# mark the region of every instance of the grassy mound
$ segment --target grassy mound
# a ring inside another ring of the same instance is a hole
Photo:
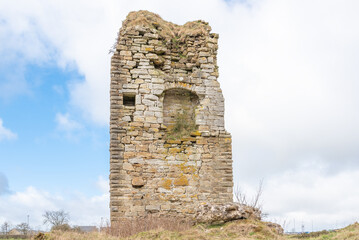
[[[208,226],[202,225],[197,225],[183,231],[171,231],[160,228],[149,231],[137,233],[137,234],[124,238],[109,235],[111,234],[93,232],[93,233],[64,232],[56,231],[47,234],[46,239],[50,240],[81,240],[85,239],[92,240],[103,240],[128,239],[135,240],[170,239],[188,240],[191,239],[261,239],[286,239],[280,235],[272,228],[268,227],[265,222],[254,220],[239,220],[221,225],[212,225]]]
[[[278,234],[278,232],[273,228],[269,227],[270,223],[263,222],[256,220],[240,220],[220,225],[213,225],[209,226],[199,225],[195,226],[183,231],[173,231],[165,230],[161,228],[139,233],[125,238],[111,235],[106,233],[101,233],[95,232],[91,233],[65,232],[56,231],[46,234],[46,240],[117,240],[121,239],[136,240],[153,240],[158,239],[175,240],[191,240],[189,239],[208,240],[217,239],[224,240],[239,239],[243,240],[266,239],[289,240],[297,239],[318,240],[359,240],[359,224],[356,223],[342,229],[334,231],[323,231],[291,236]]]
[[[130,239],[142,239],[140,240],[149,239],[179,239],[183,240],[198,239],[261,239],[286,239],[281,236],[273,229],[267,226],[268,225],[264,222],[253,220],[240,220],[232,222],[226,224],[220,225],[205,226],[201,225],[196,226],[186,231],[182,232],[175,232],[155,230],[153,231],[140,233],[136,235],[131,237]]]
[[[325,231],[315,232],[289,237],[287,238],[292,239],[297,239],[318,240],[347,240],[358,240],[359,238],[359,223],[355,223],[346,227],[345,228],[333,231]]]

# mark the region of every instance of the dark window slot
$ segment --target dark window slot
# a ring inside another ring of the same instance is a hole
[[[135,106],[135,95],[124,95],[123,98],[123,105],[126,106]]]

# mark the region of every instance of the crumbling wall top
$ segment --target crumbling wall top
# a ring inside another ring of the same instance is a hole
[[[179,25],[163,20],[159,15],[145,10],[140,11],[134,11],[129,13],[127,17],[123,22],[122,31],[126,31],[134,27],[140,27],[138,26],[146,27],[152,29],[154,33],[158,34],[160,38],[168,40],[175,38],[179,38],[180,41],[185,39],[187,36],[210,35],[211,28],[208,23],[202,20],[192,21],[187,23],[183,25]]]

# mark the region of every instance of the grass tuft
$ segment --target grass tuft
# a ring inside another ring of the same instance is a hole
[[[181,26],[164,20],[157,14],[148,11],[142,10],[140,11],[134,11],[129,13],[126,19],[123,23],[123,28],[130,28],[136,26],[140,26],[147,27],[153,29],[157,29],[160,36],[168,41],[175,39],[181,42],[188,36],[208,35],[212,28],[205,22],[201,20],[189,22]]]
[[[235,239],[247,240],[262,239],[271,239],[284,240],[297,239],[320,240],[331,239],[340,240],[344,239],[351,240],[355,240],[359,239],[359,224],[355,223],[345,228],[336,231],[328,232],[323,231],[304,235],[282,235],[277,233],[274,228],[268,227],[267,223],[251,219],[234,221],[229,223],[213,226],[206,226],[202,225],[190,226],[190,224],[179,221],[175,219],[163,218],[153,218],[147,221],[141,220],[137,220],[130,222],[122,222],[117,226],[113,226],[110,228],[106,228],[106,231],[89,233],[65,232],[55,231],[48,234],[48,240],[118,240],[122,239],[135,240],[151,240],[157,239],[180,240],[201,239],[205,240],[224,239],[228,240]],[[152,229],[150,230],[143,230],[145,229]]]

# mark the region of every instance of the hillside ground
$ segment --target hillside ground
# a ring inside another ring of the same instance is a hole
[[[268,227],[268,223],[254,220],[239,220],[221,225],[214,225],[210,226],[198,225],[194,226],[182,231],[171,231],[160,229],[142,232],[127,237],[113,236],[104,232],[83,233],[75,232],[66,232],[56,231],[46,234],[44,239],[59,240],[117,240],[121,239],[136,240],[150,240],[154,239],[177,240],[188,240],[192,239],[205,240],[219,239],[222,240],[241,239],[245,240],[256,239],[270,239],[287,240],[291,239],[326,240],[339,240],[343,239],[350,240],[359,240],[359,224],[355,223],[339,230],[330,232],[327,231],[315,232],[307,234],[297,235],[280,235],[274,228]]]

